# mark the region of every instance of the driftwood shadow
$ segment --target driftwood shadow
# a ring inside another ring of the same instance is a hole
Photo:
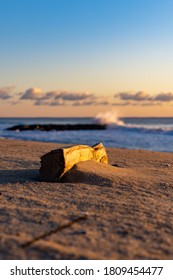
[[[40,181],[39,172],[39,170],[37,169],[25,170],[25,169],[23,170],[0,170],[0,184],[17,183],[22,183],[36,181]]]

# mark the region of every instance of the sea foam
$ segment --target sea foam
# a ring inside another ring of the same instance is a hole
[[[109,111],[105,112],[102,112],[98,113],[94,119],[94,122],[99,124],[103,124],[113,126],[111,125],[120,126],[125,126],[125,124],[122,120],[121,121],[118,117],[117,113],[113,111]]]

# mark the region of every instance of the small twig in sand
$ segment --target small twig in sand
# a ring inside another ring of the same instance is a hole
[[[47,233],[45,233],[21,245],[21,247],[25,248],[26,247],[30,246],[31,245],[37,241],[39,241],[39,240],[49,236],[52,234],[57,233],[57,232],[62,230],[71,226],[75,223],[79,222],[83,220],[86,220],[88,216],[86,215],[88,214],[84,214],[84,215],[78,217],[67,223],[52,230],[51,230]]]

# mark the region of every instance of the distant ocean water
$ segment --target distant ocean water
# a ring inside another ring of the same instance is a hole
[[[0,118],[0,138],[16,139],[49,142],[53,142],[69,144],[81,144],[92,145],[98,142],[102,142],[107,147],[117,147],[135,149],[143,149],[157,151],[173,152],[173,118],[122,118],[118,119],[112,115],[98,115],[96,119],[92,118]],[[107,123],[108,125],[106,130],[101,130],[55,131],[43,132],[45,131],[8,131],[5,129],[15,125],[24,124],[84,124],[99,123]]]

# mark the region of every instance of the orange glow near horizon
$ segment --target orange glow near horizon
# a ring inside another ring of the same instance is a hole
[[[117,112],[118,117],[173,117],[173,105],[149,106],[117,106],[119,107],[113,106],[59,106],[55,107],[51,106],[34,106],[28,102],[28,104],[6,105],[5,104],[0,107],[0,117],[94,117],[100,112],[105,112],[110,111]]]

